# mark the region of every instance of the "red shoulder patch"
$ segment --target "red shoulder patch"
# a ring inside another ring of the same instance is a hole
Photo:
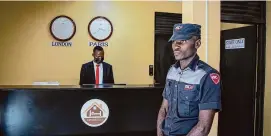
[[[215,84],[218,84],[220,81],[220,76],[216,73],[211,73],[210,76],[212,80]]]

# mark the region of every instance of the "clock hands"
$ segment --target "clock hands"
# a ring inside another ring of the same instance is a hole
[[[97,31],[92,34],[95,34],[101,30],[99,28],[98,31]]]
[[[98,28],[100,29],[104,31],[106,30],[102,28]]]
[[[106,30],[102,28],[98,28],[98,30],[92,34],[95,34],[101,30],[104,31]]]

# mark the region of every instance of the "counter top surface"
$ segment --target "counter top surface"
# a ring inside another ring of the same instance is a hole
[[[146,89],[159,88],[163,88],[163,86],[161,85],[152,85],[154,84],[147,85],[149,84],[141,85],[117,85],[106,84],[102,85],[82,85],[84,86],[76,85],[3,85],[1,86],[0,84],[0,90],[7,90],[20,89],[27,90],[27,89],[34,90],[38,90],[36,89],[43,90],[79,90],[88,90],[105,89]]]

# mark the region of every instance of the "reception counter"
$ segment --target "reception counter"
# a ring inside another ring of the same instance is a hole
[[[86,86],[0,86],[1,112],[1,135],[6,136],[88,136],[110,136],[114,135],[121,136],[156,136],[156,122],[157,116],[162,100],[162,96],[163,86],[145,85],[101,85],[97,86],[91,85]]]

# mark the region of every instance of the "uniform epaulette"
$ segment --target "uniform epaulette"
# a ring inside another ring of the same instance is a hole
[[[208,64],[203,61],[199,60],[198,67],[198,68],[203,69],[206,73],[210,73],[212,71],[219,72],[217,70],[212,67]]]

